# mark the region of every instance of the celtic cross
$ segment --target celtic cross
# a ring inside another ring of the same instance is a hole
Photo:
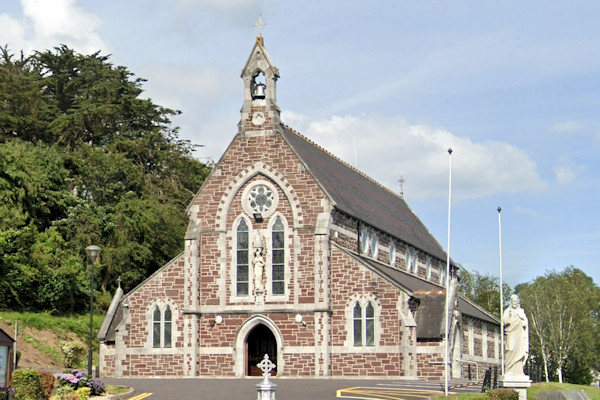
[[[276,364],[273,363],[269,358],[268,354],[265,354],[263,360],[259,363],[257,365],[258,368],[263,371],[263,376],[266,378],[272,375],[269,373],[274,369],[276,368]]]

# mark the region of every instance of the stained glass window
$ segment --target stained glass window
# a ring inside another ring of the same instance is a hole
[[[236,294],[239,296],[248,295],[249,291],[249,268],[248,264],[249,256],[249,235],[248,226],[245,220],[243,218],[238,225],[237,229],[236,256],[236,261],[237,265],[236,272]]]
[[[272,293],[276,295],[285,293],[285,238],[284,225],[280,217],[277,217],[272,228]]]
[[[362,308],[358,302],[354,305],[353,314],[353,320],[354,342],[354,346],[362,346]]]

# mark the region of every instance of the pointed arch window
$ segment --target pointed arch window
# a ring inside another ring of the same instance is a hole
[[[372,302],[367,302],[364,307],[358,302],[356,302],[353,309],[353,328],[354,346],[375,346],[375,310]]]
[[[172,313],[170,307],[167,305],[164,312],[163,333],[163,347],[170,348],[172,345]]]
[[[153,347],[156,348],[160,348],[161,346],[161,314],[160,310],[158,306],[155,306],[154,310],[153,311]]]
[[[277,216],[272,227],[272,274],[271,278],[272,284],[272,293],[275,295],[283,295],[285,292],[285,228],[281,217]]]
[[[168,348],[172,347],[172,313],[170,307],[167,305],[163,311],[157,306],[154,307],[152,314],[152,348]]]
[[[249,292],[249,233],[248,225],[245,219],[241,219],[236,230],[237,237],[236,244],[236,296],[247,296]]]

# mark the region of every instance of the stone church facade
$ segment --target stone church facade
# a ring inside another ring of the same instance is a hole
[[[402,377],[433,380],[444,379],[446,253],[402,198],[338,159],[281,122],[275,87],[280,73],[270,59],[259,34],[243,71],[244,101],[237,133],[188,208],[189,221],[184,251],[127,294],[118,288],[100,330],[100,369],[102,377],[242,377],[260,374],[256,366],[266,353],[277,366],[274,375],[298,377]],[[499,363],[499,320],[457,294],[457,266],[450,265],[450,313],[449,346],[452,378],[465,377],[469,366],[478,371]]]

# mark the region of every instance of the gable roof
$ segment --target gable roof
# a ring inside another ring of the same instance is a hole
[[[287,126],[283,126],[282,135],[304,164],[309,172],[329,197],[335,207],[340,211],[354,217],[431,255],[441,260],[446,260],[446,254],[442,247],[401,197],[387,189],[367,176],[343,162]]]

